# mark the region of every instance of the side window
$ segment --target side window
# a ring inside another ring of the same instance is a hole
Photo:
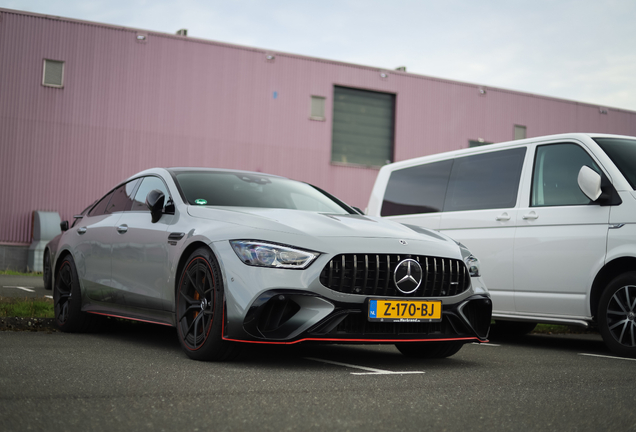
[[[537,147],[534,166],[531,200],[532,207],[548,206],[586,205],[592,202],[583,194],[578,185],[578,173],[582,166],[586,165],[601,174],[601,170],[584,149],[577,144],[560,144],[548,145]]]
[[[106,209],[106,213],[112,214],[116,212],[127,211],[131,209],[132,201],[132,195],[138,183],[138,180],[134,180],[120,186],[114,190],[112,197]]]
[[[386,216],[425,213],[438,212],[442,211],[453,160],[446,160],[393,171],[388,181],[381,210],[381,216]]]
[[[141,184],[135,195],[131,211],[144,211],[149,212],[149,210],[145,203],[147,195],[151,191],[157,189],[162,191],[166,198],[164,205],[165,206],[170,196],[167,188],[164,182],[160,178],[152,176],[141,178]]]
[[[526,151],[526,147],[514,148],[516,149],[505,150],[465,157],[456,159],[453,166],[443,211],[455,211],[489,209],[508,208],[515,207],[522,167]]]
[[[114,191],[111,191],[98,202],[88,214],[88,216],[94,216],[101,215],[106,213],[106,208],[112,196]]]

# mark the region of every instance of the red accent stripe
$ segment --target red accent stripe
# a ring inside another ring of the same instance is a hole
[[[141,319],[128,317],[129,316],[123,316],[105,313],[91,311],[87,311],[87,313],[118,318],[134,321],[143,322],[162,325],[172,327],[172,325],[166,323],[155,321]]]
[[[453,341],[460,341],[464,340],[469,341],[474,341],[482,343],[489,342],[487,341],[480,341],[477,337],[457,338],[431,339],[406,339],[408,340],[400,339],[396,340],[390,339],[349,339],[327,338],[306,338],[290,342],[266,341],[253,341],[233,339],[223,337],[223,340],[246,343],[263,344],[286,345],[296,344],[301,342],[310,341],[339,342],[356,342],[379,343],[388,343],[411,342],[430,342]]]

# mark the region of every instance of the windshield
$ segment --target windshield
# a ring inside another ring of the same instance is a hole
[[[613,162],[629,183],[632,189],[636,189],[636,140],[629,139],[609,138],[596,138],[594,139]]]
[[[175,172],[176,180],[188,203],[193,205],[251,207],[304,210],[334,214],[350,214],[351,211],[316,188],[308,184],[287,179],[250,173],[189,171]]]

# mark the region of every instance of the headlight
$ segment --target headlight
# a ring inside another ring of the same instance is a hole
[[[247,240],[234,240],[229,242],[237,255],[245,264],[252,266],[292,269],[303,269],[308,267],[315,258],[319,256],[319,253],[302,250],[274,244]]]
[[[471,277],[480,277],[480,265],[479,261],[464,245],[459,242],[456,242],[460,248],[461,254],[464,262],[468,270]]]

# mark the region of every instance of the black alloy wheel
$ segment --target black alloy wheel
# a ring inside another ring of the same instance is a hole
[[[97,317],[81,311],[81,292],[79,280],[73,258],[69,255],[64,257],[62,263],[57,271],[53,293],[55,318],[57,327],[64,332],[83,332],[92,330],[97,322]]]
[[[208,248],[199,248],[189,258],[182,272],[176,294],[177,329],[180,343],[188,356],[197,360],[229,360],[239,353],[236,344],[222,340],[223,322],[223,290],[222,281],[216,260]]]
[[[599,304],[598,315],[599,330],[606,345],[616,354],[629,357],[636,357],[636,272],[629,272],[615,278],[607,287],[603,293]]]

